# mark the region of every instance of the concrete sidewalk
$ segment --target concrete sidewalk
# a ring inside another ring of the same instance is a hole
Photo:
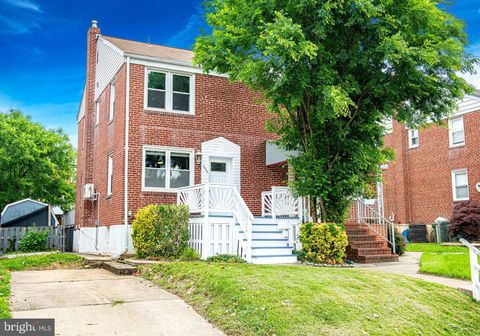
[[[462,280],[418,273],[420,269],[420,259],[423,252],[405,252],[404,256],[400,256],[400,262],[370,264],[355,264],[355,268],[365,268],[371,270],[376,270],[391,273],[405,275],[431,282],[440,284],[462,290],[471,290],[471,281]]]
[[[60,270],[12,272],[11,287],[11,308],[13,318],[55,318],[56,335],[142,335],[223,335],[178,297],[159,288],[150,282],[134,276],[118,276],[102,269],[86,269],[84,270]]]

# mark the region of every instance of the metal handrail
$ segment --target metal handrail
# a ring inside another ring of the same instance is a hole
[[[480,301],[480,265],[478,259],[480,255],[480,250],[464,239],[462,237],[459,241],[463,244],[469,249],[470,263],[471,276],[472,284],[472,295],[475,300]]]

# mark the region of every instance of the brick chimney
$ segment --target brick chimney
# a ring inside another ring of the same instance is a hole
[[[97,43],[98,36],[100,35],[100,29],[97,24],[97,20],[93,20],[87,34],[87,52],[86,71],[85,110],[85,118],[84,122],[85,128],[85,158],[83,170],[84,172],[84,179],[83,184],[89,183],[93,183],[93,149],[95,113],[95,93],[96,77]],[[95,226],[95,217],[93,211],[93,203],[90,201],[82,201],[84,202],[84,214],[83,212],[84,223],[88,226]]]

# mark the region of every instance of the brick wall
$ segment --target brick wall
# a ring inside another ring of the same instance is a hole
[[[396,158],[394,162],[390,163],[388,169],[384,174],[385,215],[395,214],[395,223],[432,223],[438,216],[450,218],[454,204],[452,192],[451,171],[466,168],[468,172],[469,191],[470,199],[480,201],[480,193],[476,191],[475,184],[480,181],[480,143],[478,139],[478,131],[480,127],[480,111],[464,114],[465,145],[458,148],[449,148],[449,132],[446,120],[444,127],[431,125],[419,131],[419,147],[408,149],[407,131],[403,125],[395,122],[393,133],[386,136],[385,144],[395,150]]]
[[[268,190],[275,185],[286,185],[286,166],[266,167],[265,162],[265,141],[273,137],[265,131],[265,121],[269,117],[266,109],[256,102],[261,97],[242,85],[230,82],[226,78],[199,74],[195,74],[195,115],[170,114],[144,110],[144,83],[145,69],[142,65],[130,64],[130,104],[128,188],[128,207],[133,214],[140,208],[149,204],[176,203],[176,193],[154,192],[142,192],[142,165],[143,145],[153,145],[192,148],[200,152],[201,143],[219,137],[223,137],[241,146],[241,193],[253,213],[259,215],[261,211],[261,192]],[[77,183],[76,222],[83,226],[94,226],[98,217],[100,225],[107,225],[123,224],[124,214],[124,168],[126,88],[126,63],[121,67],[115,77],[116,97],[115,113],[113,122],[109,122],[110,86],[106,87],[97,100],[100,105],[99,125],[95,125],[95,104],[93,100],[95,80],[95,39],[100,30],[92,27],[89,31],[87,70],[87,103],[85,117],[78,122],[79,133]],[[94,183],[96,191],[100,193],[98,201],[84,201],[81,196],[81,189],[85,183]],[[107,163],[109,154],[113,154],[113,188],[111,196],[107,196]],[[200,165],[195,163],[195,183],[200,183],[201,175]]]

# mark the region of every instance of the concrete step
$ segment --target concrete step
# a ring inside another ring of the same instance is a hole
[[[110,261],[108,262],[104,262],[103,264],[103,268],[104,268],[115,274],[120,275],[130,275],[136,272],[136,267],[135,267],[131,265],[114,261]]]
[[[292,253],[293,249],[293,247],[289,247],[285,246],[283,247],[253,247],[252,250],[252,256],[266,256],[271,255],[269,256],[276,255],[288,255]]]
[[[278,239],[252,239],[252,247],[287,247],[288,245],[288,239],[286,238],[280,238]]]
[[[253,230],[252,233],[252,239],[277,239],[286,238],[284,235],[283,231],[279,230],[273,231],[269,231]]]
[[[391,262],[396,262],[400,261],[398,255],[394,255],[391,253],[389,254],[379,255],[359,256],[358,257],[353,259],[353,261],[355,261],[363,263],[370,263]]]
[[[266,255],[264,256],[252,256],[252,263],[255,264],[287,264],[296,263],[298,258],[294,255],[288,254],[290,255],[274,255],[270,256]]]
[[[97,255],[87,254],[80,254],[79,256],[83,258],[83,262],[85,266],[90,267],[102,267],[102,266],[104,262],[108,262],[112,260],[110,257]]]

